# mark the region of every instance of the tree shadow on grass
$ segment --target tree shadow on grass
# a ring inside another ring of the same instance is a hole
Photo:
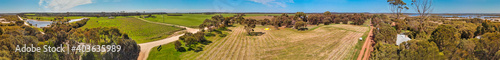
[[[296,30],[300,31],[305,31],[310,29],[307,28],[300,28]]]
[[[266,33],[263,32],[251,32],[250,31],[249,36],[260,36]]]

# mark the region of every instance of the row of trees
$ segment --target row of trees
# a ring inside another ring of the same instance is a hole
[[[195,33],[186,33],[183,36],[179,37],[180,41],[175,41],[174,44],[176,50],[180,52],[190,51],[194,51],[197,52],[202,51],[204,46],[212,42],[208,40],[204,37],[210,37],[215,35],[211,32],[213,32],[217,33],[219,37],[225,37],[226,35],[222,33],[222,30],[229,30],[225,27],[231,26],[235,23],[244,23],[249,22],[243,18],[244,14],[238,14],[231,17],[225,17],[221,15],[216,15],[211,17],[211,19],[205,19],[203,23],[198,26],[198,27],[202,29],[202,31]],[[249,27],[244,27],[247,28],[254,30]],[[252,24],[254,24],[253,22]]]
[[[209,41],[205,38],[205,36],[204,32],[198,32],[193,34],[191,33],[184,33],[186,34],[178,38],[181,40],[181,41],[185,43],[184,45],[186,46],[188,51],[192,51],[190,50],[197,52],[202,51],[205,44],[206,45],[211,42]],[[182,52],[186,51],[184,47],[180,46],[183,45],[178,41],[177,41],[174,43],[175,45],[176,50]]]
[[[283,26],[285,27],[290,28],[292,27],[296,29],[300,29],[308,25],[319,25],[321,24],[328,25],[333,23],[338,24],[342,23],[344,24],[348,24],[349,21],[352,21],[352,24],[355,25],[363,25],[366,20],[371,19],[371,16],[363,14],[363,13],[360,14],[356,13],[351,15],[345,14],[336,15],[332,15],[331,12],[328,11],[322,14],[316,14],[306,15],[306,14],[302,12],[298,12],[294,15],[296,16],[290,16],[286,14],[282,14],[281,16],[274,16],[274,18],[269,21],[267,19],[261,20],[263,22],[260,24],[265,25],[271,25],[278,29],[277,27],[281,27]],[[269,22],[270,23],[265,23],[265,22]]]

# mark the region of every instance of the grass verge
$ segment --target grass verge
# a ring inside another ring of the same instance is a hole
[[[183,29],[171,26],[156,24],[150,23],[143,21],[137,19],[132,17],[116,17],[115,19],[101,18],[92,17],[87,23],[86,25],[81,28],[82,29],[88,28],[107,27],[115,27],[119,29],[120,29],[121,32],[124,32],[128,34],[130,38],[131,38],[137,42],[138,44],[147,42],[154,41],[168,37],[168,36],[177,31],[179,31]]]

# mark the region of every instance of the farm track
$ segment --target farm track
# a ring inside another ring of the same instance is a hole
[[[152,48],[156,46],[158,46],[172,42],[173,42],[179,39],[180,35],[181,36],[185,34],[182,34],[174,36],[159,40],[145,43],[137,44],[139,45],[141,50],[140,49],[139,55],[137,59],[138,60],[147,60],[147,58],[151,49]],[[160,24],[163,25],[174,26],[182,28],[186,28],[187,31],[191,33],[194,33],[200,31],[197,29],[191,28],[183,26],[179,26],[170,24],[161,23],[148,21],[137,17],[134,18],[136,18],[143,21],[150,23]]]
[[[373,50],[372,46],[371,46],[373,42],[372,37],[373,39],[373,31],[374,27],[370,24],[371,29],[370,30],[364,44],[363,45],[362,49],[361,49],[359,54],[357,58],[357,60],[368,60],[370,56],[371,52],[372,50],[373,52]]]

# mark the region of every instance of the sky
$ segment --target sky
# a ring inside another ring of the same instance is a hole
[[[117,12],[121,11],[132,12],[286,12],[291,13],[296,12],[315,13],[319,13],[327,11],[334,12],[350,12],[361,13],[365,12],[374,13],[390,13],[389,6],[386,0],[0,0],[0,13],[11,13],[34,12]],[[434,8],[432,13],[500,13],[500,0],[433,0]],[[411,0],[402,0],[407,3],[410,8],[409,10],[405,10],[404,13],[416,13],[411,6]]]

